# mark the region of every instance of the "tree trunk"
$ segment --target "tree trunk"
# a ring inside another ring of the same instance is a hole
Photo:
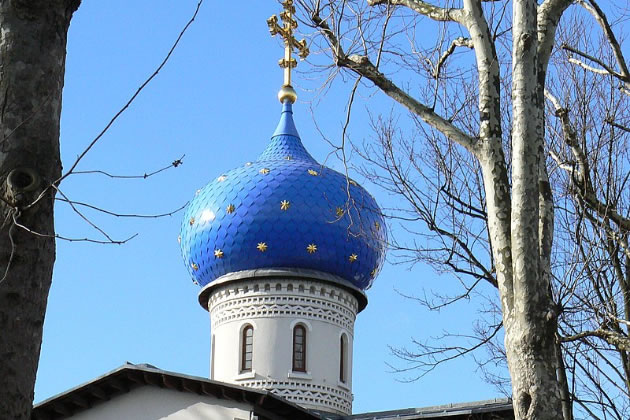
[[[0,419],[30,420],[46,306],[55,256],[54,225],[53,221],[54,183],[61,174],[59,146],[59,131],[66,49],[67,32],[72,15],[79,5],[81,0],[5,0],[0,2],[0,193],[0,347]]]
[[[541,257],[540,247],[546,243],[540,239],[545,229],[539,224],[550,217],[540,213],[539,200],[541,195],[540,174],[541,161],[544,157],[543,140],[543,122],[539,109],[545,104],[539,103],[537,88],[538,74],[537,4],[535,0],[515,0],[513,4],[513,73],[512,93],[513,115],[512,142],[512,202],[511,235],[513,266],[513,287],[512,306],[503,312],[506,352],[512,383],[515,414],[516,418],[525,420],[562,419],[561,399],[556,375],[555,348],[556,314],[551,300],[548,272],[549,259]]]

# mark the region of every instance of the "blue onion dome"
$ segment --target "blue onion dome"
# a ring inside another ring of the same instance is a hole
[[[311,269],[339,276],[362,290],[370,287],[384,260],[386,236],[385,224],[379,207],[367,191],[344,175],[321,165],[308,153],[302,144],[293,120],[291,103],[285,100],[279,124],[267,147],[255,162],[251,162],[220,175],[199,191],[186,208],[180,238],[183,258],[194,281],[203,287],[224,275],[240,271],[265,268],[298,269]]]

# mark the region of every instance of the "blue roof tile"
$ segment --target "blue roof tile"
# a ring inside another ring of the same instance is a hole
[[[371,285],[384,260],[386,236],[384,220],[374,199],[360,186],[351,185],[349,198],[346,176],[318,164],[303,146],[293,120],[291,103],[284,103],[278,126],[268,146],[255,162],[245,164],[214,179],[195,196],[186,209],[182,225],[181,246],[184,261],[194,281],[203,287],[222,275],[237,271],[260,268],[302,268],[319,270],[340,276],[361,289],[366,289]],[[267,247],[264,252],[257,248],[258,243],[265,243]],[[309,253],[307,247],[312,244],[316,246],[315,252]],[[337,217],[337,206],[345,211],[341,217]],[[224,252],[221,258],[215,256],[216,248]],[[235,208],[230,215],[226,209],[231,203]],[[349,259],[355,253],[356,260]]]

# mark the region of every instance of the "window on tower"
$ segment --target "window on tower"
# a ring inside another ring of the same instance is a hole
[[[248,324],[244,327],[242,331],[241,344],[241,373],[246,372],[252,372],[253,341],[253,326]]]
[[[347,337],[344,333],[340,337],[340,341],[339,364],[339,378],[340,382],[345,383],[347,382],[347,365],[346,361],[347,357]]]
[[[293,330],[293,341],[292,364],[292,370],[298,372],[306,372],[306,328],[302,325],[296,325]]]

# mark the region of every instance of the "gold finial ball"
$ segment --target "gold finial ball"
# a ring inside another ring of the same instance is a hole
[[[282,87],[278,93],[278,98],[281,103],[283,103],[287,100],[292,104],[296,102],[297,98],[297,94],[295,90],[289,85],[284,85]]]

